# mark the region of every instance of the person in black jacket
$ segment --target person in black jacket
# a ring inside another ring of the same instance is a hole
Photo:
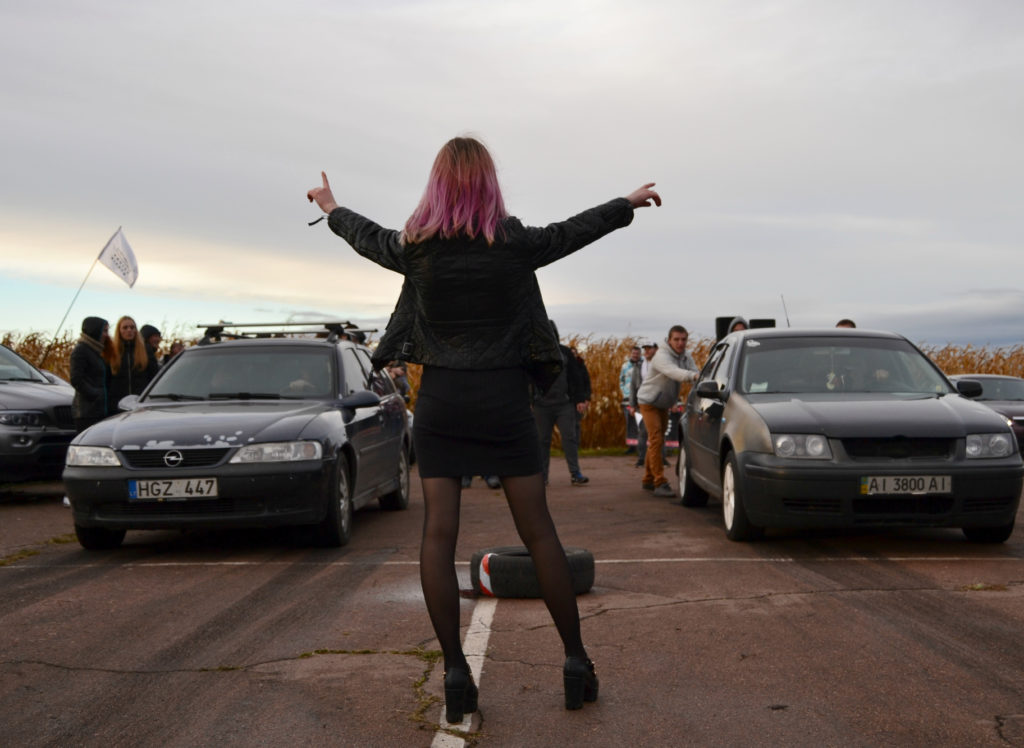
[[[83,321],[81,328],[82,333],[70,356],[70,381],[75,390],[75,394],[72,405],[72,413],[76,430],[80,432],[89,426],[105,418],[108,414],[107,401],[107,368],[104,358],[104,351],[110,347],[109,326],[105,319],[98,317],[86,317]]]
[[[578,455],[580,410],[585,410],[590,398],[590,379],[586,368],[569,347],[559,344],[564,363],[564,367],[550,388],[545,391],[535,390],[533,404],[533,413],[538,431],[543,479],[548,484],[550,455],[553,428],[557,426],[560,434],[562,447],[569,471],[571,484],[575,486],[583,485],[590,480],[580,471]],[[550,323],[557,339],[558,333],[553,319]]]
[[[150,356],[137,330],[135,321],[130,316],[123,316],[118,320],[115,333],[111,338],[111,346],[107,357],[110,373],[108,388],[108,415],[119,412],[118,404],[122,398],[130,394],[139,395],[156,374],[159,368],[156,359]]]
[[[542,228],[527,227],[506,212],[492,159],[484,146],[474,138],[454,138],[444,145],[434,161],[424,195],[401,232],[388,230],[337,203],[324,172],[321,185],[306,192],[328,216],[328,226],[363,256],[405,277],[399,300],[372,359],[379,369],[395,358],[423,365],[413,435],[426,506],[420,557],[421,582],[427,609],[444,656],[446,721],[457,724],[477,707],[477,693],[461,643],[459,585],[454,563],[463,475],[499,475],[518,531],[533,560],[543,597],[561,638],[567,659],[563,668],[566,708],[576,709],[597,698],[597,678],[582,641],[570,568],[547,507],[536,427],[530,409],[529,382],[546,390],[563,367],[562,357],[542,301],[535,271],[632,222],[634,208],[661,203],[652,183],[565,221]]]

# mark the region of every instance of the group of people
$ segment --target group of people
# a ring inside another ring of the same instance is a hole
[[[80,431],[118,411],[118,404],[124,396],[141,394],[163,364],[158,355],[163,336],[155,326],[147,325],[137,328],[135,320],[129,316],[118,318],[113,335],[105,318],[90,316],[83,319],[80,336],[70,355],[70,381],[75,390],[72,409],[76,429]],[[175,343],[164,362],[177,353],[183,344]]]

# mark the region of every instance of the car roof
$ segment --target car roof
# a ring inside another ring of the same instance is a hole
[[[745,339],[786,338],[803,338],[852,337],[873,339],[906,340],[904,336],[888,331],[853,328],[840,328],[828,327],[826,328],[755,328],[732,333],[728,336],[740,336]]]
[[[960,374],[950,375],[949,379],[984,379],[991,380],[995,379],[1016,380],[1021,381],[1023,378],[1010,375],[992,374],[981,374],[967,373],[965,374]]]

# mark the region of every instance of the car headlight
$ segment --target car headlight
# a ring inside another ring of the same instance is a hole
[[[73,445],[68,447],[66,458],[66,466],[100,467],[111,467],[122,466],[120,461],[113,449],[106,447],[80,446]]]
[[[832,455],[828,440],[824,435],[812,434],[778,434],[773,436],[773,448],[776,456],[787,458],[823,459],[831,459]]]
[[[320,442],[310,441],[297,441],[291,442],[253,444],[244,446],[230,459],[230,463],[289,462],[312,460],[319,460],[322,456],[322,448]]]
[[[0,425],[15,427],[21,427],[30,426],[35,427],[43,425],[44,415],[41,411],[30,411],[2,410],[0,413]]]
[[[1015,437],[1006,433],[988,433],[986,434],[969,434],[966,438],[966,455],[968,459],[995,458],[1005,457],[1013,453],[1014,449]]]

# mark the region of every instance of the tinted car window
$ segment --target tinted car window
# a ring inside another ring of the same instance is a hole
[[[207,350],[183,357],[154,384],[146,398],[225,398],[242,396],[251,397],[263,396],[289,398],[326,398],[332,396],[332,374],[330,350],[294,349],[285,354],[280,350],[225,350],[211,347]]]
[[[356,356],[355,350],[350,348],[341,350],[344,374],[344,395],[367,389],[367,376]]]
[[[856,339],[840,338],[764,338],[743,341],[744,355],[740,373],[740,390],[749,393],[801,393],[839,391],[844,392],[894,392],[916,394],[948,393],[953,391],[937,369],[916,349],[905,341],[871,338]]]
[[[370,384],[370,389],[378,395],[382,397],[396,392],[392,379],[383,371],[374,369],[371,360],[367,354],[361,350],[357,350],[356,353]]]
[[[1008,378],[1002,379],[993,379],[988,378],[980,380],[983,386],[983,394],[976,400],[990,400],[1015,401],[1024,400],[1024,380]]]
[[[722,343],[715,347],[710,356],[703,369],[700,377],[701,381],[712,380],[716,381],[721,389],[726,388],[729,382],[729,362],[732,358],[731,353],[734,347],[729,344]]]

